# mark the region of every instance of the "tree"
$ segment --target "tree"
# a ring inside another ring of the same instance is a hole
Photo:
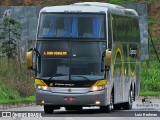
[[[20,23],[13,18],[9,17],[5,17],[3,20],[2,26],[2,30],[3,32],[1,34],[1,39],[3,39],[2,46],[2,53],[6,56],[7,56],[8,60],[8,64],[10,59],[15,59],[17,54],[17,45],[18,41],[20,38],[20,33],[21,27]]]

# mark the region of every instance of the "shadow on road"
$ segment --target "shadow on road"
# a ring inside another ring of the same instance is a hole
[[[71,111],[54,111],[54,113],[52,114],[46,114],[43,112],[42,111],[42,116],[49,117],[53,116],[56,117],[62,117],[66,116],[65,117],[67,116],[70,117],[68,116],[72,117],[70,116],[75,117],[81,117],[79,116],[84,117],[95,117],[102,116],[100,117],[107,116],[113,116],[114,113],[118,113],[119,115],[118,111],[114,110],[113,109],[111,113],[105,113],[98,109],[84,109],[80,111],[69,110]]]

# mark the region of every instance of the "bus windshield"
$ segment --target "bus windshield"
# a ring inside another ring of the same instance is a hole
[[[87,13],[79,14],[81,13],[76,14],[62,13],[42,13],[40,19],[39,29],[37,38],[83,38],[94,38],[105,39],[105,27],[104,23],[105,15],[101,13],[97,13],[95,14],[91,13]]]
[[[46,78],[46,79],[55,80],[93,80],[102,79],[104,78],[104,74],[101,70],[102,60],[102,55],[106,48],[106,42],[80,42],[74,41],[70,43],[71,42],[63,41],[55,41],[53,40],[49,42],[44,40],[45,41],[42,41],[38,42],[37,46],[38,52],[39,50],[42,56],[39,58],[38,69],[39,73],[37,77]]]

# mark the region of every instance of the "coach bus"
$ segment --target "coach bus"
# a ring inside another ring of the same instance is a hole
[[[138,94],[136,92],[138,88],[139,80],[138,73],[139,75],[140,59],[140,34],[138,16],[137,12],[133,9],[129,9],[116,5],[106,3],[92,2],[83,2],[79,3],[75,3],[70,5],[45,7],[39,12],[39,20],[37,30],[36,46],[28,51],[26,56],[28,69],[35,70],[35,76],[36,104],[44,106],[44,113],[53,113],[54,110],[59,109],[64,106],[66,110],[81,110],[86,107],[98,106],[102,112],[109,112],[113,109],[118,110],[125,109],[127,110],[132,109],[132,104]]]

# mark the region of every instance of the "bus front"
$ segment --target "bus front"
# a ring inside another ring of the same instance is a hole
[[[36,105],[44,105],[44,109],[45,113],[52,113],[54,109],[59,109],[60,107],[64,107],[68,110],[73,109],[82,109],[83,106],[103,106],[107,105],[107,98],[106,100],[107,88],[106,90],[107,83],[104,64],[103,59],[103,54],[107,48],[106,35],[106,14],[101,12],[95,13],[88,12],[84,13],[78,12],[59,12],[42,12],[40,15],[37,38],[36,49],[36,61],[35,59],[36,67],[35,85],[36,91]]]

